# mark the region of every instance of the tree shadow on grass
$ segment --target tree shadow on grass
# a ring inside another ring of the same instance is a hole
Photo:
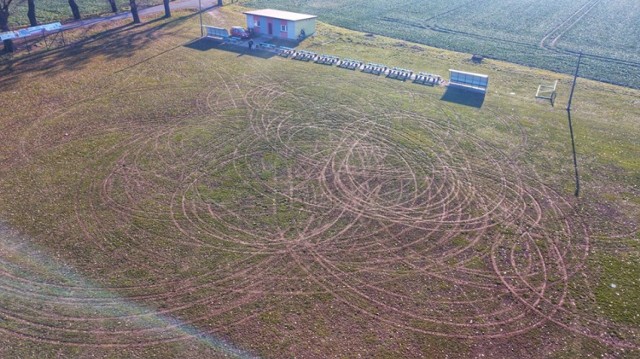
[[[481,108],[484,102],[485,98],[485,94],[478,93],[467,91],[461,89],[448,87],[441,99],[443,101],[450,102],[470,107]]]
[[[22,76],[26,74],[40,76],[55,76],[63,72],[82,70],[96,57],[101,57],[111,60],[130,57],[147,47],[161,36],[180,35],[178,26],[184,23],[184,21],[198,15],[194,13],[185,16],[169,18],[160,17],[140,24],[132,24],[129,19],[119,21],[121,24],[109,29],[96,33],[92,26],[101,26],[97,24],[84,28],[72,30],[77,32],[72,35],[82,39],[67,46],[47,51],[30,54],[14,60],[8,59],[5,63],[0,65],[0,89],[19,82]]]
[[[249,56],[267,59],[276,56],[274,52],[262,50],[258,48],[256,48],[249,50],[246,42],[232,43],[225,42],[225,41],[212,38],[203,38],[197,39],[184,45],[185,47],[201,51],[218,50],[230,52],[238,54],[240,56]]]

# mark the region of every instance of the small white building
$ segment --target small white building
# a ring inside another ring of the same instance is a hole
[[[270,9],[264,9],[245,12],[248,29],[252,29],[253,33],[257,35],[264,35],[278,38],[295,40],[309,36],[316,32],[316,22],[317,16]]]

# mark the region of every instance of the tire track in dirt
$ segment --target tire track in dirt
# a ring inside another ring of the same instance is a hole
[[[568,31],[572,28],[594,9],[598,5],[603,1],[601,0],[590,0],[585,3],[567,18],[547,33],[545,35],[542,39],[539,44],[540,47],[546,49],[555,49],[557,41]],[[547,40],[553,36],[554,36],[550,43],[547,45]]]
[[[463,119],[452,109],[440,103],[437,117],[399,109],[383,94],[373,91],[365,98],[351,93],[336,103],[327,103],[293,84],[267,77],[234,76],[220,69],[215,80],[195,100],[197,118],[185,116],[158,123],[136,124],[127,140],[93,154],[113,161],[94,161],[95,170],[82,173],[88,186],[76,195],[75,217],[85,242],[101,258],[114,258],[114,263],[95,263],[106,277],[124,279],[99,283],[102,289],[64,278],[47,279],[35,265],[32,273],[23,270],[18,260],[3,257],[0,263],[0,285],[4,300],[16,300],[0,311],[0,330],[9,335],[43,342],[102,347],[136,347],[193,338],[180,329],[189,325],[211,333],[253,320],[272,306],[268,299],[327,295],[382,325],[443,337],[478,339],[512,337],[549,323],[616,346],[638,348],[630,334],[626,339],[614,338],[610,332],[633,333],[570,305],[572,282],[581,275],[589,249],[589,231],[568,200],[544,184],[537,174],[519,163],[528,135],[512,118],[496,117],[521,143],[503,150],[464,127]],[[123,309],[123,298],[141,307]]]

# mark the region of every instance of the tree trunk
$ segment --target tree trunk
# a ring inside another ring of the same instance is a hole
[[[74,19],[76,20],[80,20],[81,18],[80,11],[78,6],[75,0],[68,0],[69,5],[72,11]]]
[[[171,0],[163,0],[164,7],[165,13],[165,18],[170,18],[171,16],[171,12],[169,2]]]
[[[114,0],[107,0],[111,8],[111,10],[113,13],[117,13],[117,8],[116,1]]]
[[[139,23],[141,22],[140,19],[138,12],[137,5],[135,1],[136,0],[129,0],[131,11],[133,19],[133,23]]]
[[[0,8],[0,32],[5,32],[10,31],[8,24],[9,13],[8,6],[6,7]],[[14,50],[13,41],[9,39],[10,40],[5,40],[3,41],[4,51],[7,52],[13,52]]]
[[[38,25],[36,17],[35,0],[29,0],[27,1],[28,5],[28,10],[27,15],[30,22],[30,26],[36,26]]]

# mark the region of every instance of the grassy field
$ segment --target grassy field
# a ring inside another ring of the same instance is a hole
[[[585,77],[633,87],[640,88],[640,38],[637,25],[640,21],[640,5],[635,0],[617,0],[613,1],[591,0],[576,1],[570,0],[491,0],[481,1],[459,0],[422,1],[416,0],[391,1],[383,0],[324,1],[308,0],[244,0],[245,5],[258,8],[267,7],[316,14],[324,21],[347,28],[384,35],[452,50],[479,54],[515,63],[567,73],[573,73],[577,57],[572,53],[582,51],[589,56],[582,73]]]
[[[640,62],[640,29],[633,25],[640,22],[640,3],[631,1],[615,0],[607,2],[599,2],[582,20],[572,27],[559,39],[557,46],[574,51],[583,51],[604,56],[608,56],[630,61]]]
[[[473,66],[466,55],[320,24],[318,35],[300,45],[308,50],[445,75],[450,67],[490,74],[490,92],[482,102],[444,90],[280,57],[199,39],[198,18],[190,13],[177,13],[174,17],[132,26],[128,20],[111,29],[93,28],[94,36],[76,46],[20,58],[0,69],[0,267],[0,357],[295,357],[474,357],[513,358],[637,357],[640,352],[640,323],[638,273],[640,200],[639,91],[580,79],[574,101],[574,120],[582,183],[581,197],[573,197],[573,172],[566,114],[570,77],[492,60]],[[557,107],[533,99],[538,82],[560,79]],[[226,25],[243,23],[239,8],[229,6],[209,16],[206,22]]]
[[[67,0],[36,0],[36,14],[38,22],[42,24],[53,22],[73,20],[73,16]],[[108,14],[111,14],[111,8],[107,0],[80,0],[77,1],[82,17],[85,18]],[[9,20],[9,24],[12,29],[29,25],[29,21],[27,17],[27,1],[14,0],[10,9],[11,13]],[[162,4],[162,0],[137,0],[136,2],[139,8]],[[124,11],[129,9],[129,0],[115,0],[119,11]]]

